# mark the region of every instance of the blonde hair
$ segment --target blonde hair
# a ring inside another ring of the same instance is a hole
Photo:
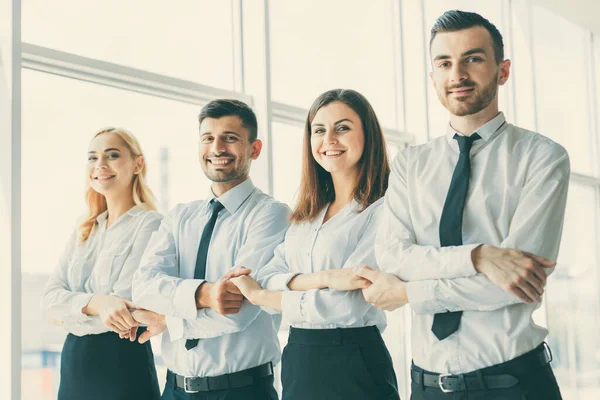
[[[90,185],[88,176],[86,188],[85,199],[88,206],[88,216],[79,227],[79,240],[83,243],[88,239],[93,229],[96,225],[98,216],[108,209],[106,199],[102,194],[96,192]],[[132,182],[132,196],[135,204],[147,210],[156,210],[153,194],[145,181],[147,169],[145,161],[139,173],[134,174]],[[143,155],[140,144],[132,134],[124,129],[120,128],[106,128],[95,134],[92,140],[102,134],[110,133],[119,137],[125,144],[134,160],[138,157]]]

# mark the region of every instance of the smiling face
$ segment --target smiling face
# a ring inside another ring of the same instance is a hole
[[[249,133],[238,116],[233,115],[221,117],[217,119],[208,117],[203,119],[200,125],[199,159],[204,173],[211,181],[218,183],[227,183],[230,188],[242,182],[248,177],[251,162],[259,156],[262,144],[258,139],[251,143],[249,139]]]
[[[320,108],[311,122],[311,135],[310,139],[312,156],[321,167],[333,175],[338,174],[358,174],[358,165],[363,153],[365,141],[362,122],[357,113],[343,102],[335,101]]]
[[[142,155],[134,159],[130,151],[120,137],[114,134],[108,133],[104,133],[97,136],[91,141],[88,151],[88,177],[91,188],[97,192],[105,196],[120,196],[126,193],[131,193],[131,186],[134,175],[138,173],[142,168],[144,161]]]
[[[431,45],[432,69],[430,76],[440,101],[449,112],[457,116],[465,116],[475,114],[487,109],[498,109],[498,86],[504,84],[509,77],[510,60],[504,60],[498,63],[495,59],[492,39],[490,34],[483,26],[475,26],[470,28],[452,32],[445,32],[437,34]]]

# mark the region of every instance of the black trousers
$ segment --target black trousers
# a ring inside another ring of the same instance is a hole
[[[549,363],[544,366],[538,363],[526,360],[528,354],[541,350],[542,345],[531,352],[504,363],[479,370],[483,376],[508,374],[516,377],[519,382],[514,386],[509,388],[443,393],[439,388],[425,387],[411,382],[411,400],[562,400],[557,382]],[[468,376],[477,376],[477,371],[463,375]],[[413,365],[412,370],[425,371]]]
[[[278,396],[276,391],[273,386],[274,380],[272,375],[269,377],[258,379],[252,385],[244,387],[232,389],[220,390],[206,392],[186,393],[183,389],[173,387],[171,384],[167,383],[161,399],[164,400],[278,400]]]
[[[58,400],[158,400],[160,395],[153,354],[150,343],[141,344],[120,338],[115,332],[109,332],[97,335],[88,335],[80,337],[70,334],[66,337],[61,357],[61,372]],[[146,328],[138,330],[138,336]]]
[[[291,328],[288,343],[283,352],[281,377],[283,389],[282,399],[287,400],[370,400],[399,399],[396,377],[390,355],[377,328],[371,326],[362,328],[330,329],[315,330]]]

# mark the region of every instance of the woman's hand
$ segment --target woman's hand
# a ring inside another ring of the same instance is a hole
[[[238,287],[244,297],[252,304],[256,305],[257,297],[263,289],[253,278],[248,275],[241,275],[241,276],[230,278],[231,282]]]
[[[146,325],[147,329],[137,339],[140,344],[143,344],[148,341],[151,337],[161,334],[166,328],[166,320],[165,316],[148,310],[140,309],[136,309],[131,313],[134,319],[141,324]],[[132,328],[128,333],[118,335],[123,339],[127,338],[133,343],[136,339],[138,326]]]
[[[132,316],[129,309],[136,309],[136,306],[131,302],[121,298],[114,296],[99,294],[95,294],[88,304],[82,310],[83,313],[90,316],[98,315],[106,326],[120,335],[124,335],[129,333],[131,329],[140,325]]]
[[[369,288],[371,282],[355,274],[353,268],[344,268],[342,269],[333,269],[324,271],[325,275],[325,283],[328,288],[341,291],[346,291]]]

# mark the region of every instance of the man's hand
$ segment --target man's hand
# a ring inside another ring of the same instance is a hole
[[[370,281],[355,274],[354,268],[344,268],[342,269],[335,269],[323,271],[325,274],[325,283],[328,288],[341,291],[347,291],[367,288],[371,285]],[[365,267],[369,266],[362,266]]]
[[[517,250],[500,248],[488,245],[481,245],[473,250],[471,257],[476,270],[486,275],[495,285],[516,296],[522,301],[529,304],[540,301],[543,294],[547,276],[545,269],[554,267],[556,263],[534,254]]]
[[[141,344],[147,342],[150,338],[163,332],[166,328],[166,321],[165,316],[148,310],[139,309],[132,312],[133,317],[138,323],[147,325],[147,330],[141,334],[137,341]],[[133,327],[128,334],[120,335],[121,338],[128,338],[132,342],[136,340],[137,331],[138,327]]]
[[[354,274],[371,282],[370,286],[362,290],[365,300],[376,307],[386,311],[392,311],[408,303],[406,288],[406,283],[395,276],[384,272],[374,270],[367,266],[354,268]]]
[[[233,269],[215,282],[205,282],[200,285],[196,292],[196,302],[197,308],[210,308],[223,315],[236,314],[242,306],[244,297],[238,287],[230,281],[230,277],[240,276],[249,274],[251,270],[239,267]]]

